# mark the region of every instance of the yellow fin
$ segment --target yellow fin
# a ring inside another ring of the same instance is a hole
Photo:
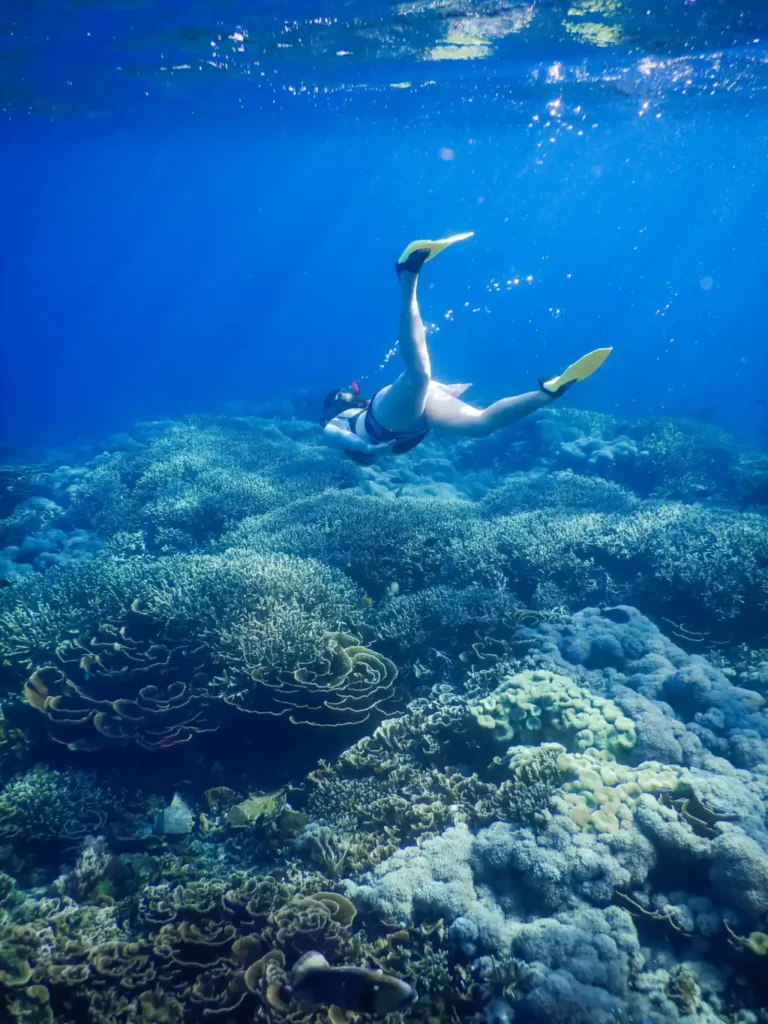
[[[330,1005],[328,1014],[331,1024],[345,1024],[348,1020],[347,1014],[345,1012],[342,1008],[336,1005]]]
[[[400,264],[404,263],[413,252],[417,250],[428,250],[429,254],[423,262],[429,261],[446,248],[455,243],[469,238],[473,236],[474,232],[465,232],[450,236],[437,240],[431,240],[421,239],[411,242],[404,250],[397,262]]]
[[[594,349],[571,364],[558,376],[543,383],[542,387],[547,391],[554,392],[565,384],[584,380],[598,369],[612,351],[612,347]]]

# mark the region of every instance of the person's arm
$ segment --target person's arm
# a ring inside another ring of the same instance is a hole
[[[342,450],[353,451],[365,454],[376,455],[385,454],[390,451],[395,441],[376,444],[370,443],[363,438],[349,430],[338,427],[331,421],[323,428],[323,439],[325,444],[330,447]]]

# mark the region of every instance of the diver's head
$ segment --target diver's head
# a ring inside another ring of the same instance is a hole
[[[320,421],[323,426],[345,411],[353,409],[366,409],[369,401],[361,396],[357,387],[353,381],[351,385],[329,392],[323,402]]]

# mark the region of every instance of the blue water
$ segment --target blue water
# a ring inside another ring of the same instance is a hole
[[[339,1022],[426,1024],[768,1024],[768,348],[768,3],[764,0],[582,0],[218,3],[5,0],[0,22],[0,1024]],[[488,438],[428,431],[408,454],[338,452],[319,425],[322,397],[354,380],[368,397],[399,373],[397,258],[408,241],[473,232],[421,270],[419,296],[436,381],[472,383],[475,404],[530,391],[592,348],[613,348],[605,364],[555,402]]]
[[[592,408],[628,414],[702,415],[747,436],[764,431],[765,305],[768,24],[762,5],[683,3],[667,7],[647,1],[605,13],[568,14],[580,4],[391,4],[355,5],[206,6],[6,4],[3,14],[2,150],[2,437],[16,445],[124,428],[138,417],[206,411],[299,388],[325,388],[376,372],[396,336],[392,261],[409,238],[473,229],[474,240],[436,266],[422,297],[424,316],[440,330],[431,337],[436,376],[473,380],[482,399],[527,389],[536,376],[555,371],[592,344],[616,347],[610,364],[574,401]]]

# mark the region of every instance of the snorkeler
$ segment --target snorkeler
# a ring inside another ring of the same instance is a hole
[[[321,420],[325,444],[339,449],[356,462],[367,465],[385,454],[400,454],[411,450],[424,440],[433,426],[464,437],[485,437],[548,405],[563,394],[571,385],[588,377],[604,362],[612,348],[596,349],[579,359],[558,376],[540,380],[538,390],[500,399],[483,410],[460,400],[470,384],[443,385],[432,379],[430,357],[416,295],[418,276],[423,265],[447,247],[473,235],[469,232],[434,241],[421,239],[408,244],[395,265],[401,292],[399,347],[406,368],[394,382],[382,388],[369,400],[362,397],[356,384],[329,393],[324,400]]]

